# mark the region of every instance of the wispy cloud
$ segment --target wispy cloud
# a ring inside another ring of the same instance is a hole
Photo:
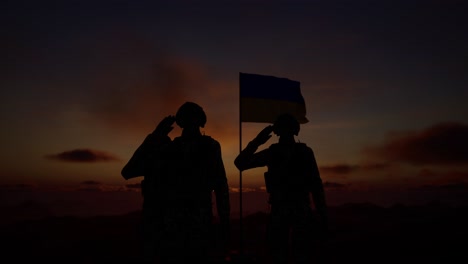
[[[45,157],[48,159],[61,161],[66,162],[78,162],[87,163],[104,162],[119,161],[120,159],[114,155],[103,151],[91,149],[73,149],[75,150],[65,151],[60,153],[47,155]]]
[[[326,166],[322,166],[319,168],[321,172],[325,173],[340,174],[347,174],[351,173],[359,168],[360,167],[356,165],[342,164],[336,164],[334,165]]]
[[[68,191],[77,191],[98,192],[138,192],[140,191],[139,184],[129,184],[125,185],[115,184],[108,184],[95,181],[90,180],[92,181],[88,181],[82,182],[80,186],[76,186],[75,189],[71,189]]]
[[[207,115],[207,124],[205,129],[208,134],[228,142],[236,140],[237,122],[226,116],[232,117],[237,111],[236,101],[231,99],[237,95],[236,85],[220,79],[216,79],[209,72],[204,64],[195,59],[179,55],[175,52],[155,45],[152,41],[136,33],[124,32],[129,36],[123,41],[119,32],[117,36],[97,36],[96,47],[105,47],[96,54],[97,62],[91,66],[96,74],[88,77],[87,88],[82,94],[83,99],[78,103],[88,117],[87,121],[94,125],[103,126],[126,134],[141,135],[142,132],[149,133],[165,116],[176,113],[177,109],[186,101],[192,101],[203,107]],[[174,133],[178,131],[177,126]]]
[[[325,166],[320,166],[319,171],[326,174],[342,175],[342,176],[350,174],[359,171],[382,170],[387,168],[391,166],[390,164],[386,163],[372,163],[354,164],[338,163],[340,164],[336,164]]]
[[[129,184],[125,185],[126,188],[131,189],[139,190],[141,189],[141,185],[140,183],[136,183],[134,184]]]
[[[266,188],[264,187],[255,188],[247,187],[242,187],[242,191],[243,193],[250,192],[265,192],[266,190]],[[240,188],[236,187],[231,187],[229,188],[231,193],[238,193],[240,192]]]
[[[364,153],[369,156],[383,158],[388,161],[393,162],[400,162],[415,165],[464,165],[468,164],[468,125],[454,122],[447,122],[445,123],[440,123],[422,130],[423,131],[411,131],[391,134],[382,144],[364,149]]]

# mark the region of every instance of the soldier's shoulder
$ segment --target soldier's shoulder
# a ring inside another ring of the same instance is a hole
[[[307,149],[305,148],[310,148],[306,143],[300,142],[296,142],[296,144],[295,145],[300,148]]]
[[[305,143],[299,142],[296,143],[296,148],[300,150],[301,151],[305,152],[309,152],[313,153],[313,152],[312,148]]]
[[[220,144],[217,140],[212,137],[208,135],[203,135],[202,138],[204,143],[213,145],[217,146],[215,145],[220,145]]]

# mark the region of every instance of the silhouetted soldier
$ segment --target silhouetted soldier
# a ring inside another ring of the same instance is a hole
[[[200,106],[192,102],[186,102],[178,110],[175,116],[168,116],[160,122],[154,132],[148,135],[127,164],[122,170],[122,174],[125,179],[143,175],[142,188],[144,200],[143,206],[144,244],[145,260],[152,261],[156,250],[160,262],[167,263],[186,263],[196,261],[206,262],[213,233],[214,219],[212,204],[212,194],[215,194],[222,242],[227,243],[229,232],[230,205],[227,180],[219,143],[211,137],[200,133],[200,127],[204,127],[206,120],[205,112]],[[168,136],[174,122],[182,128],[182,134],[172,140]]]
[[[241,171],[253,168],[267,166],[268,170],[264,175],[266,188],[269,195],[270,213],[267,228],[267,240],[272,260],[276,263],[288,263],[290,256],[290,249],[295,263],[311,263],[310,254],[314,240],[321,236],[320,232],[327,231],[327,217],[325,197],[322,183],[313,150],[304,143],[297,143],[293,137],[299,133],[300,125],[296,119],[290,114],[283,114],[278,117],[274,124],[264,128],[241,152],[235,160],[236,167]],[[273,132],[280,137],[278,142],[256,153],[258,147],[267,142]],[[311,193],[319,218],[314,214],[311,205]]]

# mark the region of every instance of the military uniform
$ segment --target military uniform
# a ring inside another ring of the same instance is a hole
[[[213,224],[212,194],[215,193],[218,214],[225,232],[228,232],[230,207],[227,180],[221,154],[221,148],[219,143],[209,136],[199,135],[191,137],[180,136],[172,140],[167,136],[161,136],[153,133],[148,136],[121,172],[126,178],[143,175],[142,190],[144,199],[143,206],[143,239],[144,258],[150,262],[158,256],[160,262],[173,263],[182,263],[188,259],[192,261],[198,259],[202,261],[207,258]]]
[[[217,210],[221,223],[222,228],[229,228],[229,215],[230,209],[228,187],[225,170],[221,156],[221,149],[219,143],[209,136],[201,135],[193,137],[176,137],[167,149],[165,155],[168,168],[168,174],[163,185],[167,188],[164,199],[162,237],[163,245],[161,245],[163,257],[175,263],[179,261],[205,261],[213,238],[213,224],[214,217],[212,207],[212,196],[214,191],[216,199]]]

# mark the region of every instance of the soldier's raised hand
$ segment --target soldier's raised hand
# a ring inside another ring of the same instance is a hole
[[[157,126],[153,132],[153,134],[160,136],[164,136],[168,135],[170,131],[172,131],[174,127],[172,125],[174,124],[175,120],[175,116],[169,115],[170,116],[166,116]]]
[[[255,143],[258,145],[261,145],[265,143],[270,139],[272,135],[271,134],[273,131],[273,127],[271,124],[263,129],[259,133],[253,141]]]

